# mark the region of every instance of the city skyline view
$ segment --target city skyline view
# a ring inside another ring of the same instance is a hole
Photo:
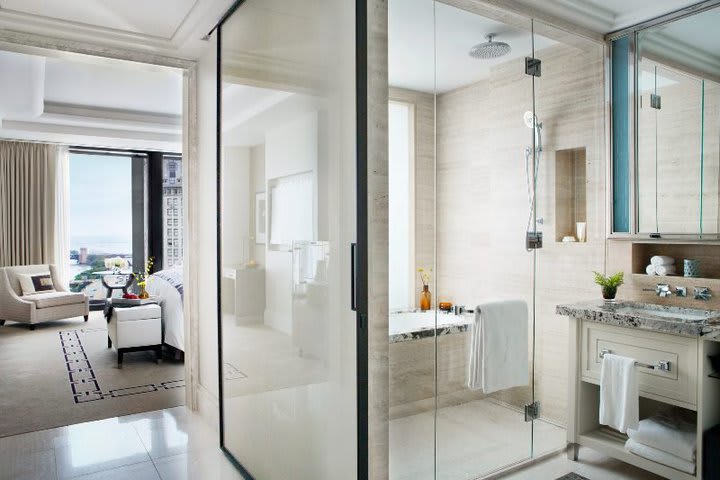
[[[132,207],[131,158],[127,156],[70,153],[69,172],[69,249],[78,251],[86,247],[91,254],[132,254]]]

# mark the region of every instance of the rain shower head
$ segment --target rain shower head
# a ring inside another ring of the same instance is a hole
[[[488,34],[486,37],[488,41],[474,46],[470,49],[469,54],[472,57],[478,59],[494,59],[508,54],[511,50],[510,45],[504,42],[498,42],[492,41],[496,34]]]

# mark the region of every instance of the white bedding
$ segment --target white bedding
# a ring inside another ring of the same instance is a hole
[[[162,312],[163,339],[164,343],[184,352],[184,330],[183,299],[181,294],[177,287],[163,277],[168,271],[164,271],[151,275],[147,288],[149,295],[158,297]],[[180,270],[180,279],[182,278]]]

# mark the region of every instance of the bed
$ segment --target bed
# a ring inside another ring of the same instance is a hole
[[[181,268],[171,268],[173,269],[161,270],[151,275],[147,286],[148,294],[158,297],[159,303],[162,308],[163,343],[172,347],[184,353],[184,327],[183,304],[184,293],[183,288],[183,273]]]

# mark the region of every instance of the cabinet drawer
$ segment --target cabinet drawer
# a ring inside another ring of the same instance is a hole
[[[656,365],[661,362],[669,362],[669,371],[637,366],[639,389],[642,396],[694,409],[697,403],[697,339],[628,328],[611,326],[590,322],[583,322],[581,368],[583,380],[599,384],[602,359],[600,354],[605,350],[620,355],[630,357],[643,364]]]

